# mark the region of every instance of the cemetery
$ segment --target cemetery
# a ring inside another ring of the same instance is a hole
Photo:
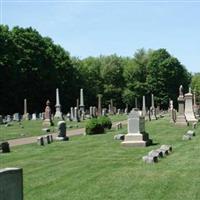
[[[191,33],[192,28],[186,28],[187,19],[166,1],[165,9],[174,8],[167,15],[160,2],[148,2],[154,6],[145,7],[147,2],[128,1],[124,2],[120,1],[96,1],[60,1],[6,1],[2,0],[0,4],[0,161],[0,200],[185,200],[200,200],[200,194],[200,76],[199,69],[189,68],[189,64],[198,67],[199,59],[194,63],[190,47],[186,41],[180,41]],[[195,19],[198,18],[191,13],[193,23],[187,25],[195,24],[197,36],[199,35]],[[159,15],[163,20],[158,27]],[[171,18],[176,12],[177,18]],[[187,46],[184,50],[180,44]],[[180,21],[179,16],[186,20]],[[182,11],[182,7],[177,7]]]

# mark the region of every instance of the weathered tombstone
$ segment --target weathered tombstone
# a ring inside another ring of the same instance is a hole
[[[75,107],[74,110],[74,121],[80,122],[79,113],[77,107]]]
[[[114,114],[114,108],[113,103],[113,99],[110,99],[109,110],[109,114],[112,115]]]
[[[2,152],[3,153],[9,153],[10,151],[9,143],[7,142],[1,142],[0,145],[0,149]]]
[[[84,106],[85,108],[84,103],[83,90],[84,89],[80,89],[80,108],[81,112],[84,112]]]
[[[146,109],[145,96],[143,96],[142,107],[142,111],[144,117],[146,114]]]
[[[32,120],[37,120],[37,118],[36,113],[33,113],[32,116]]]
[[[147,133],[145,133],[145,118],[142,116],[140,116],[138,111],[133,109],[130,113],[128,119],[128,134],[125,135],[125,139],[122,143],[123,146],[132,147],[136,147],[147,146],[149,143],[150,145],[151,139],[150,141]]]
[[[46,106],[44,116],[43,126],[52,126],[53,125],[51,111],[50,105],[50,101],[48,100],[47,99]]]
[[[3,200],[23,200],[23,173],[22,169],[18,168],[7,168],[3,169],[0,169],[0,199]]]
[[[56,102],[55,109],[56,107],[56,112],[54,116],[54,118],[60,119],[64,119],[63,118],[61,110],[61,107],[59,97],[59,90],[57,87],[56,92]]]
[[[117,114],[120,115],[121,113],[121,109],[117,109]]]
[[[190,88],[188,93],[185,94],[185,116],[187,121],[190,122],[197,122],[197,118],[196,120],[193,109],[193,101],[192,103],[193,99],[192,98],[193,96],[191,92],[191,88]]]
[[[101,101],[102,95],[100,94],[98,94],[98,116],[101,116],[102,114],[102,108]]]
[[[173,109],[171,111],[171,122],[175,123],[176,121],[176,111],[177,110]]]
[[[154,96],[155,95],[151,94],[151,106],[150,110],[151,116],[151,120],[157,119],[156,114],[156,110],[154,104]]]
[[[12,121],[11,116],[9,115],[7,115],[6,120],[8,123]]]
[[[1,114],[0,117],[0,124],[3,124],[3,118]]]
[[[65,141],[69,139],[66,135],[66,122],[64,121],[59,121],[57,125],[58,127],[58,137],[57,135],[56,140]]]
[[[97,115],[97,111],[96,107],[93,107],[93,111],[92,114],[93,112],[93,117],[96,117]]]
[[[104,107],[102,110],[102,116],[106,116],[106,109]]]
[[[23,119],[25,120],[29,120],[29,113],[27,111],[27,99],[24,99],[24,110]]]
[[[14,113],[13,116],[13,121],[15,121],[19,122],[20,121],[20,117],[19,113]]]
[[[74,108],[72,106],[70,109],[70,115],[72,120],[74,120]]]
[[[176,117],[176,124],[179,125],[187,126],[187,122],[184,114],[184,104],[185,102],[183,94],[183,89],[182,84],[179,88],[179,96],[177,100],[178,100],[178,115]]]

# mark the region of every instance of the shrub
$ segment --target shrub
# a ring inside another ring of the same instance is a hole
[[[102,126],[107,129],[111,129],[112,125],[111,119],[109,117],[105,116],[102,116],[98,118],[99,121]]]
[[[86,124],[86,130],[85,130],[87,135],[100,134],[104,133],[104,128],[98,119],[94,118],[92,119],[90,119]]]

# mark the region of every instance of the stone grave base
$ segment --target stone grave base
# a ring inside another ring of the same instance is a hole
[[[132,134],[128,133],[130,134],[125,135],[125,139],[124,140],[121,144],[123,145],[121,146],[130,147],[144,147],[148,145],[150,140],[149,139],[148,135],[147,133],[143,134],[138,133],[136,134]]]
[[[196,122],[199,121],[195,118],[194,114],[185,114],[186,118],[188,122]]]
[[[184,115],[178,115],[176,119],[176,124],[178,125],[187,126],[188,124]]]

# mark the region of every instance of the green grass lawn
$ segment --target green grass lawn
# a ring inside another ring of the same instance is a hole
[[[32,121],[34,120],[26,121],[28,120],[24,120],[19,123],[20,122],[12,122],[10,127],[5,127],[5,125],[0,125],[0,141],[12,139],[25,137],[36,136],[44,134],[44,131],[42,131],[43,126],[42,125],[43,120],[38,120]],[[71,126],[71,127],[67,129],[70,130],[80,128],[84,128],[87,120],[83,120],[85,121],[78,122],[78,123],[74,121],[66,121],[67,125],[67,126]],[[110,116],[110,117],[113,123],[114,122],[119,121],[127,119],[127,115],[117,115],[113,116]],[[54,121],[54,126],[50,127],[52,133],[56,131],[57,122],[59,121]],[[22,127],[23,125],[23,129]]]
[[[0,167],[22,167],[24,171],[24,190],[25,200],[111,200],[162,200],[200,200],[200,125],[196,130],[197,135],[190,141],[182,141],[182,136],[188,128],[178,127],[169,123],[169,119],[161,119],[159,120],[146,123],[146,130],[157,145],[147,147],[131,148],[126,148],[121,146],[119,141],[113,140],[113,136],[118,132],[112,130],[106,134],[91,136],[79,136],[73,137],[67,142],[55,142],[44,147],[38,146],[36,144],[20,146],[13,148],[11,154],[0,154]],[[174,147],[172,154],[162,159],[157,164],[145,164],[142,160],[142,156],[146,155],[150,150],[158,148],[161,144],[170,144]],[[117,133],[126,132],[126,127]]]

